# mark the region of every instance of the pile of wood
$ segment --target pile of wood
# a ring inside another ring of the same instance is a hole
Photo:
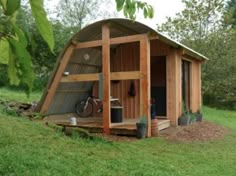
[[[34,114],[35,114],[34,111],[37,105],[37,103],[33,102],[30,104],[31,103],[26,103],[10,101],[0,101],[0,105],[3,109],[5,112],[16,115],[30,118],[33,118]]]

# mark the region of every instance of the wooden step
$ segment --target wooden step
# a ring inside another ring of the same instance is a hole
[[[166,120],[158,120],[158,130],[160,131],[170,127],[170,120],[164,119]]]
[[[136,124],[123,124],[118,125],[114,125],[112,126],[110,131],[112,134],[121,135],[136,135],[137,131],[136,133],[137,129],[136,131]]]
[[[136,129],[136,125],[134,124],[124,124],[120,123],[119,125],[112,125],[111,129],[111,133],[113,134],[122,135],[136,135],[137,131]],[[158,119],[158,130],[160,131],[170,127],[170,120],[165,119],[163,120]]]

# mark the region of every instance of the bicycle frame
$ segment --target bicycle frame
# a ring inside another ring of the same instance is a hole
[[[86,100],[86,105],[85,103],[84,109],[86,109],[88,105],[88,102],[91,101],[96,105],[97,105],[99,104],[97,103],[102,101],[100,99],[93,96],[88,96]],[[99,110],[98,109],[98,111],[99,111]]]

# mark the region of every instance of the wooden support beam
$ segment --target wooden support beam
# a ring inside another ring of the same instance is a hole
[[[178,124],[178,117],[180,116],[182,108],[182,101],[181,77],[181,57],[177,50],[173,48],[167,56],[166,60],[167,78],[167,84],[166,82],[167,89],[167,116],[170,121],[172,126],[177,126]]]
[[[72,52],[73,54],[74,46],[72,45],[70,45],[65,52],[63,57],[62,58],[59,66],[56,72],[55,76],[51,85],[49,89],[51,90],[46,94],[43,104],[42,102],[42,105],[40,111],[40,113],[45,113],[48,109],[52,100],[59,83],[63,73],[71,56]]]
[[[202,56],[200,55],[194,51],[188,50],[184,48],[180,48],[182,49],[178,49],[180,50],[180,54],[186,58],[190,58],[190,60],[197,60],[202,62],[206,62],[204,61],[209,60],[204,56]]]
[[[188,78],[186,84],[187,87],[185,89],[187,96],[186,95],[187,100],[189,100],[190,105],[189,109],[193,112],[196,112],[197,111],[196,106],[197,93],[196,88],[197,88],[196,85],[197,80],[196,79],[196,75],[195,70],[196,72],[195,62],[193,61],[191,62],[190,60],[189,65],[189,70],[188,69],[186,71],[188,72],[189,71],[189,74],[187,72]]]
[[[200,110],[202,106],[202,89],[201,91],[202,87],[202,83],[201,72],[201,63],[198,63],[198,71],[197,76],[198,74],[198,82],[199,80],[198,84],[199,82],[198,87],[198,98],[199,96],[198,103],[198,109]]]
[[[190,64],[190,105],[192,112],[195,112],[200,109],[201,105],[201,70],[201,63],[200,61],[192,60],[192,62]]]
[[[124,36],[121,37],[109,38],[110,45],[120,44],[125,43],[138,42],[144,38],[148,35],[151,35],[149,36],[149,40],[159,39],[158,38],[158,36],[153,34],[148,34],[144,33],[146,34],[140,34]],[[102,40],[96,40],[94,41],[81,42],[75,43],[74,42],[75,48],[76,49],[89,48],[102,46],[103,43]]]
[[[129,71],[125,72],[112,72],[110,76],[110,79],[113,80],[131,80],[140,79],[140,71]]]
[[[91,91],[85,90],[56,90],[57,93],[88,93]],[[50,90],[49,89],[49,91],[50,91]]]
[[[97,41],[93,41],[81,42],[77,43],[75,46],[76,49],[89,48],[102,46],[102,40],[95,40]]]
[[[145,116],[147,119],[147,137],[150,137],[151,135],[151,125],[150,106],[150,100],[151,102],[150,93],[151,90],[150,85],[151,84],[150,77],[150,42],[148,36],[146,35],[140,42],[140,71],[141,75],[140,82],[140,114],[141,116]]]
[[[99,74],[97,73],[93,73],[95,74],[81,74],[73,75],[63,76],[61,80],[61,82],[81,82],[98,81],[99,79]],[[129,71],[127,72],[114,72],[110,73],[110,80],[133,80],[140,79],[140,71]]]
[[[138,42],[148,36],[146,35],[148,34],[139,34],[135,35],[125,36],[113,38],[110,39],[110,44],[112,45],[116,44],[129,43],[134,42]]]
[[[83,74],[73,75],[63,76],[61,80],[61,82],[85,82],[94,81],[98,81],[99,79],[99,74],[97,73],[93,73],[95,74]]]
[[[102,65],[103,83],[103,132],[109,134],[110,132],[110,97],[110,28],[108,24],[104,24],[102,27]]]
[[[102,66],[93,64],[83,63],[72,61],[70,62],[67,64],[77,64],[83,66],[92,67],[99,68]]]

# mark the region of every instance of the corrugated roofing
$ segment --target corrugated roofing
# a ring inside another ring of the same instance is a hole
[[[111,29],[111,38],[114,37],[124,36],[128,35],[137,34],[147,33],[150,32],[158,35],[160,40],[169,44],[170,44],[175,47],[182,48],[186,50],[193,55],[203,60],[207,60],[209,59],[205,56],[184,45],[177,41],[176,41],[165,35],[146,25],[139,22],[133,21],[128,19],[116,18],[111,18],[113,19],[108,19],[96,22],[87,26],[84,28],[73,37],[73,39],[82,42],[84,41],[97,40],[101,39],[101,28],[102,24],[110,22],[112,26],[116,27]],[[115,30],[120,27],[121,30]]]

